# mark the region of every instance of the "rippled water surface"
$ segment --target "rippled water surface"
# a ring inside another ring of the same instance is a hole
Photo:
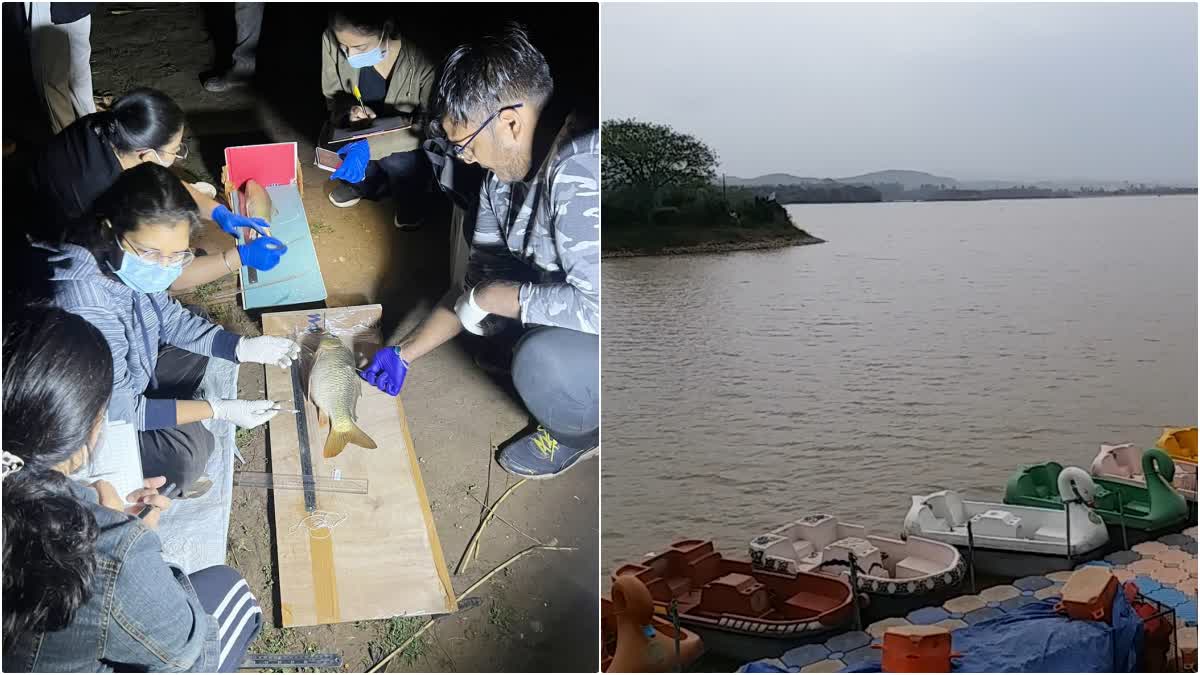
[[[824,511],[889,532],[898,532],[911,495],[952,487],[976,498],[1000,500],[1006,478],[1019,463],[1052,460],[1087,466],[1101,442],[1153,443],[1163,425],[1195,424],[1197,407],[1197,202],[1195,196],[975,202],[789,206],[794,221],[829,243],[767,252],[608,260],[604,262],[603,405],[603,570],[687,536],[716,539],[720,548],[741,553],[753,535],[811,511]]]

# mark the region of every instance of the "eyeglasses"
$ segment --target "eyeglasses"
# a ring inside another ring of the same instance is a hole
[[[191,249],[171,254],[164,254],[158,250],[143,248],[133,243],[127,238],[123,238],[122,243],[129,248],[136,257],[145,262],[158,265],[165,268],[178,267],[185,267],[195,260],[195,254]]]
[[[337,48],[344,56],[349,57],[351,48],[343,44],[339,43]],[[352,48],[356,50],[355,54],[365,53],[374,47],[369,49],[364,45],[359,45]],[[375,48],[381,48],[385,42],[386,35],[382,34],[381,35]]]
[[[477,130],[468,137],[460,144],[452,144],[451,151],[456,158],[463,159],[467,148],[474,139],[495,119],[505,110],[511,110],[523,107],[523,103],[518,103],[513,105],[500,108],[487,117]]]
[[[186,144],[181,142],[176,152],[172,153],[167,150],[168,154],[174,155],[177,159],[182,160],[186,160],[189,154],[189,150]]]

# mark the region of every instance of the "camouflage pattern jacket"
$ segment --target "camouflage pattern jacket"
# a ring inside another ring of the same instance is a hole
[[[556,326],[598,335],[600,330],[600,157],[599,132],[595,129],[576,129],[569,119],[534,177],[529,182],[503,183],[489,172],[481,189],[478,214],[469,259],[466,289],[486,281],[505,280],[520,282],[520,319],[523,325]]]

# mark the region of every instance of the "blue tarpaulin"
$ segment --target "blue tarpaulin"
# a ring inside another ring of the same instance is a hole
[[[1070,619],[1054,612],[1057,599],[1048,599],[1028,604],[998,617],[952,632],[953,650],[963,655],[953,660],[951,672],[1135,672],[1143,640],[1143,623],[1121,592],[1114,598],[1112,626],[1099,622]],[[780,660],[770,659],[747,664],[739,672],[789,672],[789,668]],[[847,668],[841,672],[882,672],[879,656]]]

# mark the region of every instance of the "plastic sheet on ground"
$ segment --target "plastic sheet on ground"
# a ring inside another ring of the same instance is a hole
[[[161,517],[158,532],[162,541],[164,559],[179,566],[188,574],[211,566],[225,564],[232,500],[235,445],[235,426],[229,422],[209,419],[202,423],[215,437],[215,449],[205,471],[213,483],[211,489],[199,498],[174,501],[172,505]],[[208,400],[237,398],[238,364],[218,358],[210,358],[197,398]]]
[[[953,650],[963,655],[952,662],[952,672],[1134,672],[1143,639],[1143,624],[1121,592],[1114,599],[1112,625],[1092,621],[1072,620],[1055,612],[1056,599],[1048,599],[1026,605],[1003,615],[953,632]],[[788,672],[793,670],[778,659],[765,659],[746,664],[738,672]],[[847,668],[840,672],[882,672],[880,656]]]

